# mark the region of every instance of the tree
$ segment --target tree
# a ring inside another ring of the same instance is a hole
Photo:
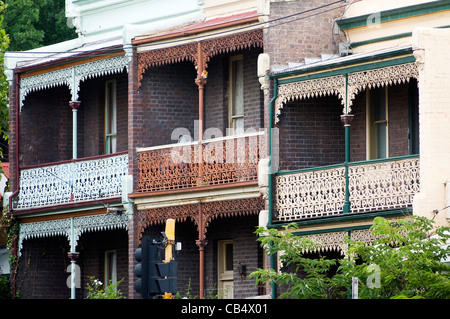
[[[73,29],[69,29],[66,23],[65,12],[65,0],[42,0],[38,1],[30,0],[6,0],[5,28],[11,39],[10,51],[21,51],[33,49],[42,46],[53,44],[74,38],[76,35]]]
[[[8,137],[9,120],[8,97],[8,82],[6,81],[6,77],[2,69],[0,73],[0,144],[0,160],[2,157],[3,143],[7,141]],[[1,52],[5,52],[8,47],[9,43],[9,38],[5,31],[3,27],[5,8],[5,4],[0,0],[0,48]],[[3,67],[4,63],[4,56],[2,53],[0,56],[0,63]],[[1,167],[0,170],[1,173]]]
[[[312,259],[306,258],[304,251],[316,248],[321,245],[306,238],[299,238],[291,232],[296,226],[292,225],[281,231],[273,229],[258,228],[259,240],[264,247],[270,247],[269,253],[283,252],[281,259],[285,265],[296,265],[295,270],[291,272],[279,273],[272,269],[259,269],[250,275],[256,278],[257,283],[273,282],[287,285],[287,292],[279,297],[284,298],[288,297],[301,298],[342,298],[349,295],[353,276],[359,278],[359,298],[376,298],[380,299],[397,298],[409,298],[450,299],[450,268],[441,261],[450,258],[450,227],[435,227],[434,222],[424,217],[415,216],[393,222],[380,217],[375,218],[371,230],[376,239],[372,245],[361,242],[355,242],[347,240],[349,246],[348,253],[351,258],[326,260],[326,258]],[[337,273],[330,275],[330,268],[334,265],[339,265]]]

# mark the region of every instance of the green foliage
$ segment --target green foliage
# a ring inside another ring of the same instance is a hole
[[[105,289],[102,282],[98,280],[93,276],[89,277],[90,282],[86,285],[87,291],[87,299],[126,299],[122,294],[118,288],[123,279],[115,283],[109,282],[108,286]]]
[[[6,81],[6,77],[2,69],[0,73],[0,141],[7,140],[8,138],[9,119],[8,98],[8,82]],[[7,49],[10,41],[8,36],[5,31],[3,26],[4,22],[5,9],[5,5],[3,1],[0,1],[0,49],[3,53]],[[4,56],[2,53],[0,56],[0,65],[4,66]],[[1,145],[0,148],[0,157],[1,159],[2,152]]]
[[[291,224],[282,231],[260,228],[256,231],[260,236],[258,239],[263,247],[269,248],[270,254],[281,253],[280,258],[285,267],[290,267],[294,271],[277,273],[274,269],[259,269],[248,276],[251,278],[256,277],[256,284],[274,281],[278,285],[285,285],[289,287],[287,291],[280,296],[280,298],[321,299],[342,298],[346,293],[342,290],[342,286],[336,285],[332,277],[329,276],[331,269],[337,265],[337,260],[331,259],[327,259],[323,256],[317,259],[311,259],[305,256],[305,251],[312,251],[322,245],[307,238],[299,237],[291,233],[298,227],[294,224]]]
[[[261,244],[268,249],[270,254],[282,252],[281,259],[284,265],[295,265],[294,271],[278,273],[272,269],[258,269],[249,276],[256,278],[256,283],[263,283],[274,282],[279,285],[286,285],[289,289],[279,298],[342,298],[348,296],[351,290],[352,277],[357,277],[359,281],[359,299],[370,298],[386,299],[407,298],[450,299],[450,267],[441,262],[450,257],[450,227],[435,227],[434,222],[424,217],[415,217],[404,219],[393,222],[379,217],[375,218],[371,230],[376,239],[372,245],[347,240],[349,246],[348,253],[351,258],[337,259],[328,260],[322,257],[315,259],[310,259],[305,257],[304,251],[311,250],[321,245],[308,239],[295,236],[292,232],[297,226],[291,225],[281,231],[273,229],[268,230],[261,228],[257,230]],[[335,275],[330,271],[333,266],[338,266]]]
[[[65,12],[65,0],[41,0],[37,1],[31,0],[5,0],[7,7],[5,18],[5,26],[6,32],[11,36],[11,44],[9,49],[12,51],[22,51],[56,43],[74,38],[76,35],[73,29],[69,29],[66,23]]]
[[[9,276],[4,276],[0,276],[0,300],[7,299],[12,299],[12,295],[11,290]]]
[[[379,217],[375,219],[372,231],[377,238],[373,245],[366,245],[360,242],[350,243],[349,254],[357,256],[343,268],[344,271],[353,272],[352,276],[359,276],[361,284],[359,290],[360,298],[409,298],[446,299],[450,298],[450,267],[441,262],[450,256],[450,232],[448,227],[441,227],[435,228],[433,221],[424,217],[417,217],[399,220],[394,223]],[[372,273],[366,269],[371,265],[379,265],[380,287],[368,287],[367,282]]]

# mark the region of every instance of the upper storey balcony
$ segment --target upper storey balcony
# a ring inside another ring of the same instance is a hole
[[[282,223],[317,220],[348,215],[364,217],[368,214],[393,213],[411,211],[414,195],[420,192],[420,173],[417,68],[411,55],[405,54],[411,52],[398,50],[380,56],[388,59],[380,63],[370,61],[357,67],[349,63],[350,67],[333,70],[332,62],[325,66],[333,71],[318,72],[312,77],[300,73],[297,77],[279,80],[277,100],[274,104],[276,126],[279,130],[279,169],[274,178],[271,200],[272,222]],[[363,55],[358,62],[365,62]]]
[[[108,202],[120,201],[122,189],[122,176],[128,174],[128,80],[126,69],[129,61],[122,55],[117,54],[103,60],[92,60],[76,62],[69,66],[45,73],[24,71],[19,77],[19,104],[16,142],[18,146],[18,170],[14,173],[18,176],[11,202],[16,214],[25,214],[32,210],[56,210],[80,205],[96,205]]]
[[[193,142],[152,147],[138,150],[138,165],[139,169],[138,188],[137,193],[172,191],[180,191],[221,185],[225,186],[236,183],[243,184],[257,184],[259,159],[264,155],[266,142],[264,132],[256,132],[248,134],[205,140],[201,143]]]
[[[13,204],[14,209],[48,208],[66,204],[77,204],[75,203],[94,201],[95,204],[106,199],[121,197],[122,193],[122,176],[128,175],[128,157],[127,153],[117,153],[119,154],[109,155],[55,163],[32,166],[22,167],[20,171],[20,187],[18,195]]]
[[[139,94],[135,96],[130,118],[138,132],[132,142],[136,152],[132,162],[135,179],[132,197],[139,210],[164,205],[181,205],[181,199],[189,203],[195,197],[218,200],[225,192],[229,197],[237,194],[241,185],[241,195],[259,197],[257,170],[259,159],[265,156],[266,136],[264,132],[264,100],[257,74],[258,55],[262,52],[262,30],[251,30],[246,32],[228,35],[221,38],[212,38],[173,47],[158,49],[146,48],[144,43],[138,50],[138,64]]]
[[[276,222],[287,222],[334,216],[340,216],[344,213],[346,201],[346,195],[348,191],[350,207],[345,213],[366,213],[410,208],[415,194],[419,192],[420,186],[419,166],[420,162],[418,155],[351,163],[347,165],[348,171],[346,175],[346,165],[342,164],[295,171],[286,171],[276,174]]]

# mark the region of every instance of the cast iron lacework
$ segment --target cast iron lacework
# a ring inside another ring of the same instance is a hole
[[[140,87],[145,71],[150,67],[152,67],[186,61],[194,62],[197,67],[198,61],[198,43],[191,43],[189,44],[183,45],[160,49],[147,51],[138,54],[138,82]],[[259,29],[248,32],[236,34],[230,36],[202,41],[202,46],[204,61],[202,70],[207,68],[207,64],[213,56],[228,52],[233,52],[242,49],[248,49],[252,47],[262,47],[264,42],[263,37],[263,31]]]
[[[14,208],[19,209],[50,206],[57,204],[62,204],[72,202],[77,202],[108,198],[119,197],[122,195],[122,176],[128,175],[128,155],[124,154],[89,160],[79,160],[66,163],[22,169],[20,171],[20,186],[18,199],[13,202]]]
[[[139,169],[138,192],[164,191],[241,182],[257,181],[257,171],[259,159],[265,156],[266,136],[263,132],[239,136],[213,139],[199,145],[197,142],[184,144],[179,146],[175,144],[146,149],[139,152],[138,169]]]
[[[409,82],[410,78],[418,78],[418,70],[415,62],[398,65],[352,73],[348,73],[347,95],[345,89],[345,75],[327,77],[278,85],[278,96],[275,103],[275,125],[279,122],[282,108],[288,101],[298,100],[329,95],[336,95],[341,99],[341,103],[344,107],[343,114],[347,114],[351,113],[351,107],[354,99],[358,93],[366,88],[384,87],[385,86]],[[345,96],[347,96],[347,101],[345,101]]]
[[[393,159],[379,162],[373,161],[349,164],[349,174],[350,212],[356,213],[411,207],[414,196],[420,189],[419,158]],[[276,177],[276,195],[275,202],[277,214],[276,221],[284,222],[342,214],[345,197],[345,175],[343,166],[330,169],[322,168],[310,169],[290,174],[284,174]]]
[[[32,92],[65,85],[69,87],[72,97],[72,101],[77,101],[81,82],[88,79],[122,72],[125,68],[128,73],[128,66],[130,58],[127,56],[119,56],[116,57],[100,60],[50,72],[22,78],[20,81],[20,108],[22,109],[23,103],[27,95]]]
[[[277,221],[289,221],[307,218],[314,218],[341,214],[345,199],[345,175],[344,166],[332,169],[316,170],[293,174],[276,176],[276,206],[278,214]]]
[[[95,215],[85,216],[37,222],[25,223],[20,224],[19,239],[19,253],[22,248],[24,240],[34,238],[41,238],[57,236],[63,236],[67,237],[71,247],[76,247],[82,233],[117,229],[124,229],[128,231],[128,214],[100,214]]]

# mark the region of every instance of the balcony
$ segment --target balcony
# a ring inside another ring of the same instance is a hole
[[[138,149],[138,165],[139,173],[137,193],[141,193],[190,190],[240,183],[257,183],[258,160],[265,155],[265,136],[263,131],[249,134],[204,140],[201,144],[194,142],[179,144],[174,144]]]
[[[20,173],[20,186],[18,196],[14,199],[13,204],[14,209],[30,209],[74,203],[103,200],[120,197],[122,193],[122,176],[128,175],[128,157],[127,153],[117,153],[113,155],[108,155],[36,166],[30,166],[21,168]]]
[[[363,213],[406,208],[411,206],[414,195],[419,192],[420,183],[419,168],[419,156],[404,156],[388,159],[349,163],[348,165],[342,164],[292,171],[280,172],[276,174],[276,186],[274,204],[276,212],[274,216],[274,222],[289,222],[331,216],[338,216],[344,214],[344,205],[348,194],[350,204],[349,213]]]

